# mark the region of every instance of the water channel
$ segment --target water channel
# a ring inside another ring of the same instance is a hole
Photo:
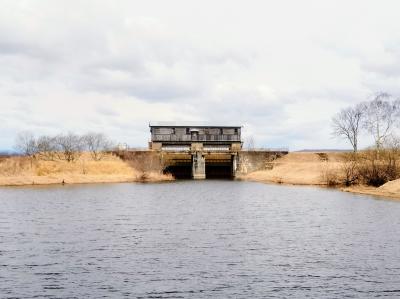
[[[112,184],[0,188],[0,298],[7,298],[202,298],[343,298],[347,297],[362,298],[381,297],[396,298],[400,296],[400,202],[318,188],[271,185],[259,183],[223,180],[187,181],[169,183],[149,184]]]

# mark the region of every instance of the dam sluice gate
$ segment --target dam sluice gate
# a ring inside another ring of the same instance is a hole
[[[238,154],[241,150],[242,146],[241,135],[241,126],[221,126],[180,124],[170,123],[158,123],[150,123],[151,141],[149,144],[149,149],[160,153],[165,173],[170,173],[177,178],[191,178],[195,179],[216,178],[235,178],[238,164]]]
[[[196,151],[194,152],[163,152],[161,155],[162,163],[164,166],[164,173],[171,173],[176,178],[191,178],[195,179],[216,178],[234,178],[237,170],[237,155],[229,153],[221,153]]]
[[[272,150],[242,150],[241,126],[232,126],[188,125],[169,123],[150,124],[151,138],[148,150],[132,149],[124,149],[113,152],[141,173],[157,172],[170,173],[178,179],[234,178],[239,174],[245,174],[257,170],[270,169],[272,161],[288,153],[288,149]]]

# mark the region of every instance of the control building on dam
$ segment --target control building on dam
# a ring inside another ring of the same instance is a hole
[[[184,178],[191,177],[195,179],[202,179],[216,177],[235,177],[239,163],[238,156],[242,148],[241,131],[241,126],[194,125],[179,123],[156,122],[150,124],[151,140],[149,144],[149,150],[159,152],[164,166],[164,172],[168,172],[172,174],[177,178]]]

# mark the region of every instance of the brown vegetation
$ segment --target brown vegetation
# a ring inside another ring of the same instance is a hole
[[[399,153],[393,150],[381,153],[379,162],[372,157],[376,157],[373,151],[364,151],[356,155],[353,153],[291,153],[270,163],[272,169],[267,169],[250,173],[239,178],[248,180],[299,185],[310,185],[335,186],[347,191],[370,194],[400,198],[400,192]],[[381,181],[381,186],[378,188],[374,186],[377,181]]]
[[[73,133],[35,137],[31,132],[22,132],[17,136],[15,148],[22,156],[10,157],[0,159],[0,185],[52,184],[57,183],[123,182],[136,181],[154,181],[171,180],[172,177],[161,174],[161,168],[149,161],[142,159],[140,163],[127,163],[111,152],[112,143],[104,134],[92,132],[84,135],[78,135]],[[151,169],[147,166],[151,163]]]
[[[73,162],[68,162],[67,160],[54,158],[53,160],[32,159],[26,156],[5,158],[0,160],[0,186],[11,185],[45,184],[76,183],[115,182],[152,181],[172,180],[172,177],[166,176],[155,171],[149,172],[144,176],[142,171],[133,167],[116,156],[111,154],[107,154],[99,161],[93,159],[90,153],[82,153],[79,158]]]

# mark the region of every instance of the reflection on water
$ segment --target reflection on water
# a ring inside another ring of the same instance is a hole
[[[233,181],[183,181],[163,184],[123,184],[0,189],[0,297],[98,298],[102,297],[175,298],[242,298],[283,297],[340,298],[348,296],[367,298],[378,296],[400,297],[400,203],[323,189],[279,186]]]

